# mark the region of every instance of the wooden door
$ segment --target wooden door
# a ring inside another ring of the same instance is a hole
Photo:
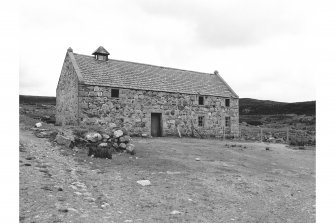
[[[161,135],[161,113],[152,113],[151,116],[151,136],[156,137],[162,136]]]

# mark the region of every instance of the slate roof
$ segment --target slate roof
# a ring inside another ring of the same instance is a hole
[[[229,97],[238,97],[236,94],[220,76],[213,74],[197,72],[165,67],[151,65],[110,59],[107,61],[100,61],[91,56],[84,55],[73,53],[75,64],[78,68],[80,72],[80,79],[84,84],[123,88],[159,91],[192,94],[210,95],[214,96]]]

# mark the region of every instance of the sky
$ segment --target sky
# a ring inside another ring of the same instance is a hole
[[[59,1],[32,0],[20,2],[19,35],[20,46],[19,81],[19,93],[27,95],[55,96],[58,81],[67,48],[71,47],[75,53],[89,55],[101,45],[110,52],[109,58],[210,73],[217,71],[241,98],[251,98],[287,102],[292,102],[316,100],[316,77],[330,70],[333,62],[330,57],[335,51],[335,32],[327,27],[335,25],[334,20],[325,19],[334,12],[324,2],[285,0],[251,0],[218,1],[180,0],[176,1],[166,0],[153,0]]]

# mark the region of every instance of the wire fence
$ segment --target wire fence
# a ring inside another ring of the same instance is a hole
[[[310,131],[294,129],[288,127],[280,128],[270,128],[254,126],[247,125],[249,126],[240,125],[239,138],[243,140],[258,141],[263,142],[280,143],[284,143],[292,145],[300,146],[309,145],[315,145],[316,143],[315,131]],[[226,139],[228,138],[226,132],[224,131],[222,138]]]

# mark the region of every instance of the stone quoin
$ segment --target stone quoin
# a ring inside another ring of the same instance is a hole
[[[67,51],[56,91],[56,124],[61,125],[99,124],[109,126],[114,124],[127,130],[129,135],[174,136],[187,136],[222,137],[224,129],[226,136],[238,137],[239,133],[239,97],[222,78],[217,71],[213,73],[205,73],[117,60],[108,58],[109,52],[100,46],[91,56],[74,53],[70,47]]]

